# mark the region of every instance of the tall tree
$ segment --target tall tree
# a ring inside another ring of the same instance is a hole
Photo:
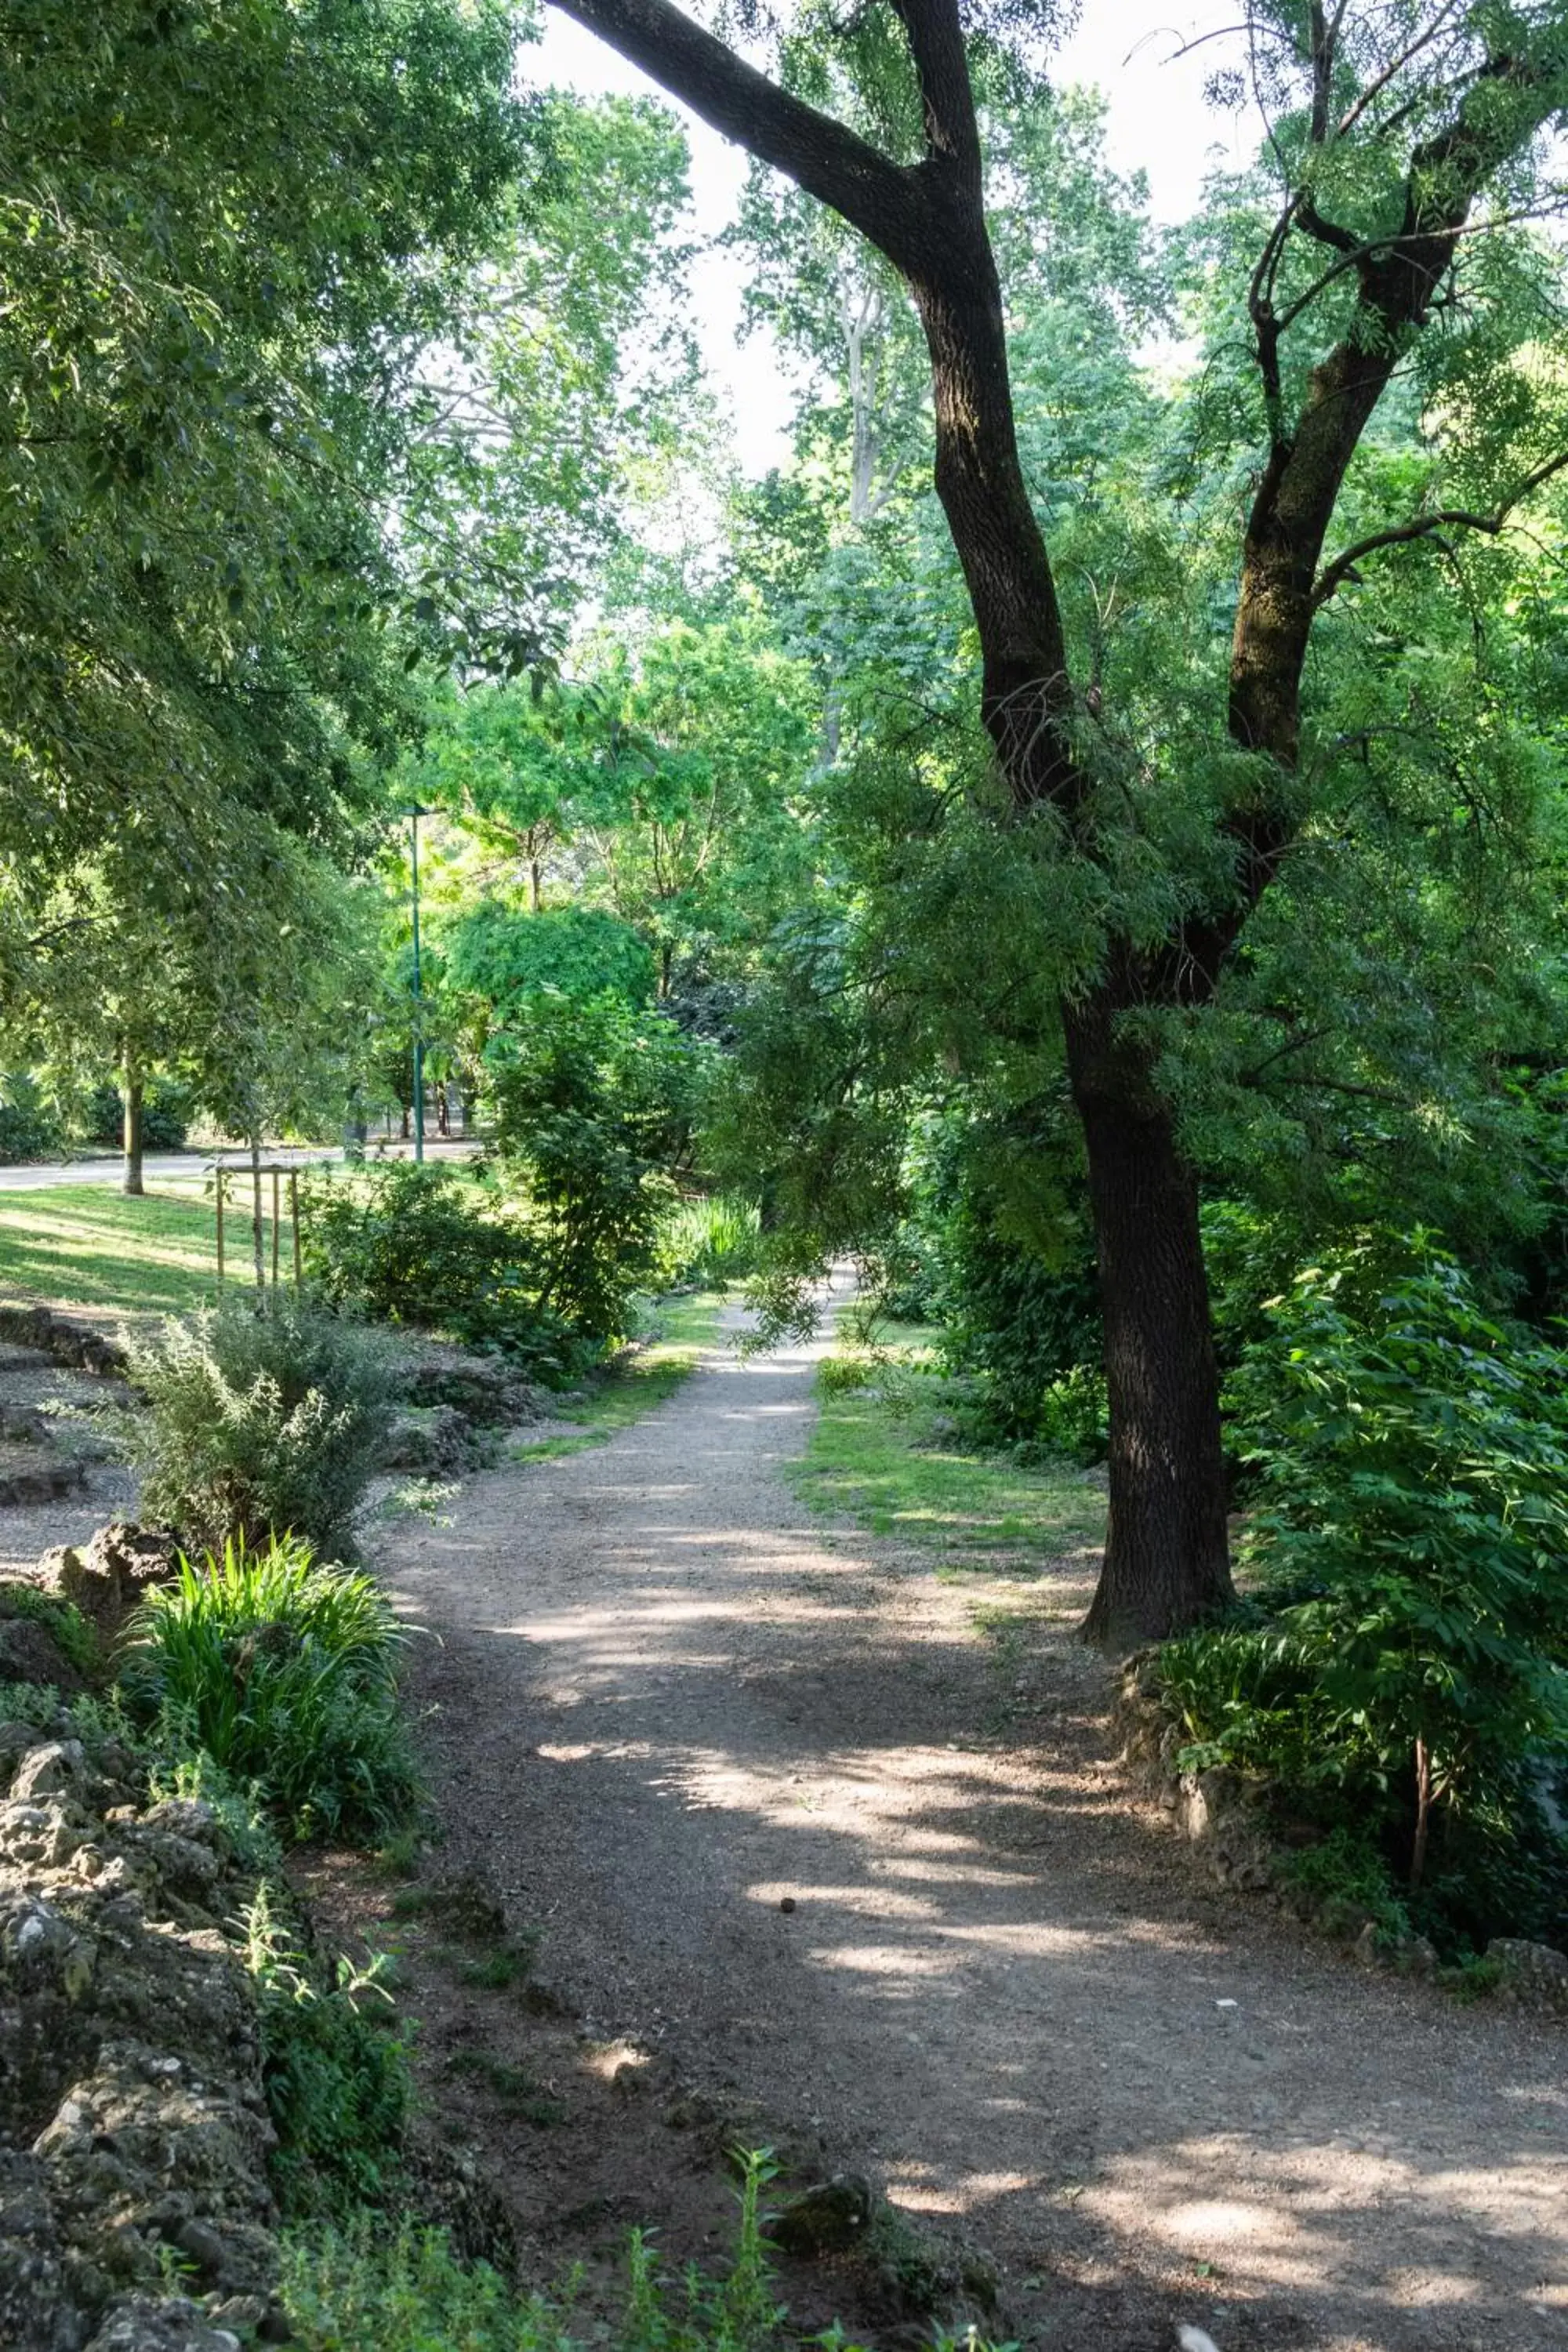
[[[1093,956],[1062,975],[1060,1015],[1073,1097],[1084,1131],[1100,1277],[1111,1423],[1109,1544],[1088,1631],[1109,1642],[1167,1633],[1229,1595],[1225,1474],[1195,1181],[1160,1066],[1159,1015],[1190,1018],[1212,1003],[1310,814],[1312,777],[1301,761],[1303,677],[1318,617],[1363,565],[1443,530],[1494,527],[1564,461],[1559,446],[1520,464],[1520,440],[1493,447],[1489,505],[1359,517],[1353,542],[1326,556],[1330,531],[1358,449],[1392,379],[1464,293],[1497,315],[1479,232],[1556,204],[1539,148],[1568,101],[1568,28],[1562,5],[1323,5],[1267,0],[1242,10],[1250,88],[1265,116],[1272,203],[1242,272],[1259,445],[1234,559],[1235,612],[1223,727],[1231,757],[1214,758],[1204,853],[1168,862],[1169,889],[1160,915],[1117,886],[1127,835],[1159,836],[1160,810],[1141,811],[1110,754],[1102,693],[1076,668],[1063,603],[1018,456],[1002,289],[985,215],[984,159],[971,58],[1039,24],[1029,10],[981,14],[968,31],[957,0],[888,0],[839,20],[812,12],[816,40],[870,54],[877,77],[905,75],[920,125],[917,142],[901,144],[898,107],[886,110],[890,137],[873,141],[763,73],[666,0],[557,0],[721,131],[844,217],[907,283],[924,331],[932,378],[936,485],[967,585],[982,656],[981,708],[1017,826],[1030,826],[1104,877],[1104,914]],[[1545,305],[1514,308],[1514,343],[1555,332]],[[1496,337],[1476,370],[1499,366]]]

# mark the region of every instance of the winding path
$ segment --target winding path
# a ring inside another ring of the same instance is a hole
[[[777,1469],[806,1442],[812,1350],[743,1365],[716,1351],[673,1400],[604,1447],[470,1480],[455,1525],[399,1533],[383,1562],[405,1608],[442,1637],[427,1650],[451,1842],[547,1927],[549,1970],[605,2029],[659,2041],[694,2074],[731,2077],[772,2116],[816,2127],[837,2162],[864,2168],[900,2207],[985,2245],[1004,2264],[1011,2321],[1026,2344],[1121,2352],[1168,2344],[1173,2316],[1209,2327],[1224,2352],[1295,2344],[1322,2352],[1540,2352],[1568,2342],[1568,2038],[1560,2031],[1363,1973],[1332,1951],[1294,1944],[1267,1903],[1209,1890],[1108,1761],[1103,1670],[1070,1639],[1084,1594],[1076,1580],[945,1580],[897,1547],[809,1524]]]

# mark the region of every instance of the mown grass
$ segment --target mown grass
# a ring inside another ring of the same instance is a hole
[[[522,1462],[560,1458],[604,1443],[669,1397],[694,1370],[703,1349],[714,1342],[722,1300],[715,1292],[661,1299],[651,1308],[651,1334],[643,1343],[607,1370],[591,1392],[562,1407],[573,1425],[569,1433],[517,1442],[510,1450],[512,1459]]]
[[[1098,1548],[1104,1540],[1105,1498],[1100,1480],[1068,1462],[1026,1468],[1005,1455],[965,1452],[944,1433],[946,1410],[939,1382],[896,1373],[887,1393],[877,1384],[836,1392],[819,1382],[820,1407],[805,1454],[788,1472],[802,1500],[816,1513],[850,1518],[879,1535],[894,1537],[943,1555],[938,1574],[1032,1572],[1049,1562]],[[913,1327],[894,1328],[885,1338],[896,1359],[917,1367],[927,1358],[929,1334]]]
[[[211,1301],[216,1290],[216,1215],[211,1199],[162,1189],[132,1200],[105,1186],[67,1185],[0,1193],[0,1295],[24,1295],[57,1306],[138,1314],[184,1312]],[[231,1213],[225,1243],[245,1261],[231,1260],[233,1272],[242,1276],[248,1263],[250,1227]],[[270,1265],[270,1223],[265,1240]]]

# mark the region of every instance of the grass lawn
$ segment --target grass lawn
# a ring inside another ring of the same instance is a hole
[[[517,1461],[557,1458],[603,1443],[668,1397],[696,1368],[701,1350],[714,1341],[723,1300],[718,1293],[702,1293],[660,1299],[650,1308],[651,1332],[647,1341],[605,1374],[595,1387],[580,1401],[563,1402],[563,1411],[573,1425],[571,1433],[519,1441],[510,1451]]]
[[[213,1203],[190,1191],[153,1190],[142,1199],[130,1199],[106,1186],[66,1185],[47,1189],[0,1193],[0,1295],[43,1299],[52,1306],[136,1314],[187,1310],[210,1299],[216,1290],[216,1223]],[[232,1270],[243,1276],[250,1244],[249,1225],[230,1208],[225,1234]],[[289,1251],[287,1223],[282,1237],[286,1261]]]
[[[789,1472],[799,1496],[816,1512],[852,1518],[876,1533],[930,1549],[942,1556],[937,1573],[954,1578],[969,1572],[1028,1574],[1066,1556],[1098,1549],[1104,1538],[1105,1496],[1099,1478],[1069,1463],[1025,1469],[1004,1455],[967,1454],[942,1440],[941,1391],[927,1401],[917,1394],[912,1403],[889,1402],[874,1386],[824,1395],[805,1455]],[[890,1334],[900,1350],[918,1362],[925,1334],[907,1328]]]

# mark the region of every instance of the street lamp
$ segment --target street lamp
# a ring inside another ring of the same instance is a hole
[[[425,1156],[424,1055],[422,1026],[422,1009],[419,908],[418,820],[426,812],[416,803],[407,810],[411,824],[413,941],[413,1006],[415,1157],[416,1164],[423,1163]]]

